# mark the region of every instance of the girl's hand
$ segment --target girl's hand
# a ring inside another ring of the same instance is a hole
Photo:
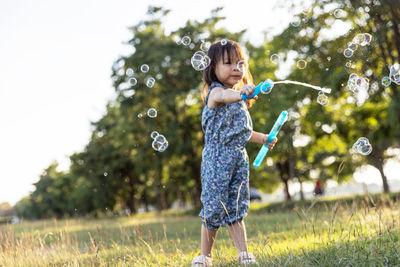
[[[273,148],[277,142],[279,140],[275,137],[273,141],[266,146],[271,150],[272,148],[273,150]],[[264,135],[263,139],[263,143],[265,144],[268,143],[268,135]]]
[[[250,97],[253,94],[255,89],[255,85],[253,84],[247,84],[242,87],[240,91],[240,95],[246,94],[248,96],[246,97]],[[259,96],[256,96],[252,98],[256,99],[259,98],[257,97]]]

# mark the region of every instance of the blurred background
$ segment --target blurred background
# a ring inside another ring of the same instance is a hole
[[[321,104],[317,90],[290,84],[277,84],[270,94],[261,96],[250,110],[255,130],[268,133],[279,114],[284,109],[289,111],[289,118],[281,130],[277,146],[269,154],[260,168],[251,167],[250,184],[258,201],[287,201],[325,196],[360,194],[371,192],[395,192],[400,190],[400,89],[399,82],[400,44],[400,3],[395,0],[301,1],[283,3],[276,1],[252,1],[250,6],[242,1],[101,1],[69,2],[8,0],[0,2],[0,122],[2,126],[0,134],[0,217],[16,216],[31,219],[110,214],[131,214],[153,210],[198,208],[200,204],[201,181],[200,170],[203,135],[201,128],[201,73],[191,66],[192,55],[212,42],[229,39],[242,43],[249,55],[249,67],[256,84],[270,77],[273,81],[292,80],[333,89],[326,104]],[[153,148],[151,134],[154,130],[168,139],[168,146],[162,153]],[[372,149],[369,153],[358,153],[352,146],[361,136],[368,139]],[[251,163],[261,146],[248,143],[247,149]],[[369,40],[357,39],[360,34]]]

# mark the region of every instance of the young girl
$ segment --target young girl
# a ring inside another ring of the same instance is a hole
[[[217,234],[219,227],[227,225],[235,246],[238,252],[238,261],[242,264],[257,263],[253,254],[247,251],[247,241],[245,225],[243,221],[249,207],[249,162],[245,146],[247,141],[263,144],[267,142],[268,136],[252,130],[252,122],[247,108],[253,104],[255,99],[242,101],[242,94],[249,96],[253,93],[255,87],[252,83],[252,77],[248,69],[245,53],[238,43],[228,40],[225,45],[218,41],[209,48],[208,55],[211,60],[211,64],[203,73],[204,85],[202,95],[205,105],[202,115],[202,126],[205,136],[205,146],[203,150],[201,167],[202,187],[201,199],[203,207],[199,215],[202,219],[201,240],[201,255],[193,259],[192,266],[212,266],[211,250]],[[271,150],[277,141],[275,140],[268,145]]]

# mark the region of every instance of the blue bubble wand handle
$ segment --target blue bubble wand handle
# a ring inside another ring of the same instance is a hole
[[[266,80],[255,87],[255,89],[252,95],[249,96],[249,97],[245,94],[242,95],[242,100],[245,101],[254,97],[260,93],[261,92],[265,93],[266,94],[270,93],[274,85],[273,81],[270,79],[268,79]]]
[[[273,141],[276,137],[278,134],[280,129],[284,123],[286,121],[288,112],[286,110],[282,111],[272,128],[268,136],[268,142],[262,146],[260,150],[253,163],[253,166],[257,168],[260,166],[265,157],[269,150],[268,146],[267,145]]]

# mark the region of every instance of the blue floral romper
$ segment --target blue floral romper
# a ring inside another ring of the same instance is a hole
[[[216,230],[221,226],[230,225],[241,220],[246,216],[249,206],[249,161],[245,146],[252,132],[252,122],[245,102],[243,101],[223,105],[216,108],[208,108],[207,101],[210,93],[213,88],[218,87],[227,88],[219,83],[213,82],[205,99],[205,106],[202,113],[202,128],[205,134],[205,146],[203,150],[201,167],[202,187],[201,199],[203,207],[199,215],[202,218],[203,224],[208,230]]]

